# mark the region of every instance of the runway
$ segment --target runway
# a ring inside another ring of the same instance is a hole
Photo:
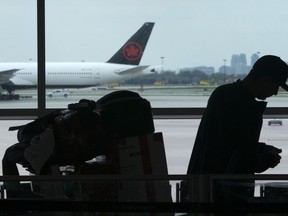
[[[150,102],[151,106],[155,108],[172,107],[205,107],[208,99],[208,95],[178,95],[180,94],[169,95],[165,94],[161,95],[156,95],[145,93],[139,91],[135,91],[142,97],[146,99]],[[62,97],[58,97],[46,98],[46,108],[66,108],[68,104],[73,103],[77,103],[81,99],[85,99],[97,101],[98,99],[111,92],[109,91],[105,92],[85,92],[81,92],[73,93],[66,98]],[[17,108],[21,108],[25,109],[30,108],[37,108],[37,98],[36,94],[29,94],[30,98],[21,98],[17,102],[16,100],[6,101],[0,101],[0,108],[5,109],[13,108],[13,109]]]
[[[208,97],[204,96],[158,96],[148,95],[146,96],[142,96],[150,102],[152,108],[179,107],[205,107],[208,99]],[[72,103],[78,102],[79,100],[83,98],[91,100],[96,100],[96,101],[102,97],[103,96],[99,96],[95,95],[95,96],[90,95],[88,96],[76,96],[63,99],[64,98],[54,98],[48,99],[46,100],[46,104],[47,108],[58,108],[67,106],[67,104]]]

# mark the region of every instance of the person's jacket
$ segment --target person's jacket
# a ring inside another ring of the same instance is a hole
[[[266,106],[266,102],[256,100],[246,88],[239,79],[238,81],[233,83],[224,85],[217,87],[210,97],[199,127],[189,164],[187,174],[252,174],[265,171],[268,167],[268,162],[266,158],[261,156],[261,152],[265,145],[264,143],[259,143],[259,138],[262,125],[262,116]]]

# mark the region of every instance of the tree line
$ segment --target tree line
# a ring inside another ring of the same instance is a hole
[[[182,70],[177,73],[174,71],[167,70],[160,73],[155,73],[150,75],[142,76],[137,78],[126,80],[124,84],[135,85],[142,85],[140,84],[153,85],[157,84],[160,85],[199,85],[203,84],[210,85],[217,85],[225,83],[232,82],[238,79],[243,79],[247,74],[227,74],[219,72],[211,74],[207,74],[199,70]]]

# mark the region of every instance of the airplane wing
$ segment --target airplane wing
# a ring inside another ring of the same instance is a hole
[[[136,66],[138,67],[134,67],[130,69],[125,70],[120,72],[116,72],[117,74],[122,75],[134,74],[140,71],[144,70],[150,66]]]
[[[12,69],[8,70],[0,71],[0,84],[6,83],[10,81],[9,80],[13,77],[15,72],[19,71],[21,69]]]

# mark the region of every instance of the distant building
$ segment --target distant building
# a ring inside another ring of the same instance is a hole
[[[259,58],[259,55],[256,53],[252,55],[251,58],[251,68]]]
[[[259,55],[256,53],[251,56],[251,63],[249,66],[247,63],[246,55],[242,53],[243,54],[233,54],[231,58],[231,66],[223,65],[219,68],[219,72],[224,73],[225,73],[228,75],[235,74],[233,75],[242,74],[248,74],[255,62],[259,59]]]
[[[246,54],[245,56],[245,54],[241,54],[239,55],[233,54],[231,58],[231,67],[243,67],[247,66]]]

